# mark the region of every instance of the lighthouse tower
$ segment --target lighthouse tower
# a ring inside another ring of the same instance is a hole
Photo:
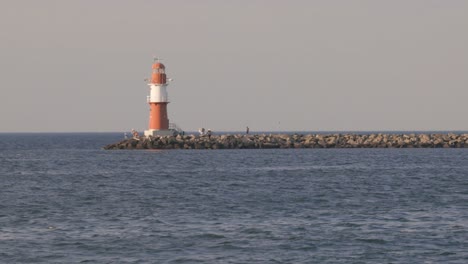
[[[165,66],[156,59],[155,60],[152,66],[152,73],[150,81],[148,84],[150,88],[150,95],[146,97],[150,107],[149,122],[149,129],[144,131],[144,136],[157,136],[174,135],[175,130],[169,128],[169,122],[167,110],[168,98],[167,90],[166,89],[168,85],[165,70]]]

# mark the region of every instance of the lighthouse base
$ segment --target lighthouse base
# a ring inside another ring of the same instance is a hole
[[[163,130],[159,130],[149,129],[151,130],[146,130],[145,129],[144,134],[146,137],[153,136],[151,137],[162,136],[174,136],[178,134],[178,131],[173,129]]]

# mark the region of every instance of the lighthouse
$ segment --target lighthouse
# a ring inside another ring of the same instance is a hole
[[[167,109],[168,102],[167,85],[168,87],[167,79],[165,71],[165,66],[156,58],[152,66],[152,72],[150,80],[148,84],[150,88],[150,94],[147,98],[147,101],[150,107],[149,120],[149,125],[148,130],[143,131],[145,136],[160,136],[173,135],[177,133],[177,130],[170,128]]]

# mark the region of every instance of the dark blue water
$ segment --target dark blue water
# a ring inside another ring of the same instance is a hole
[[[104,151],[99,148],[122,138],[120,134],[0,134],[0,263],[322,263],[468,263],[468,149],[287,149],[265,150],[181,150],[159,151]]]

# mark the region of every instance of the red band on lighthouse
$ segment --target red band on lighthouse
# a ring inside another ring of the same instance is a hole
[[[169,120],[167,114],[167,103],[150,103],[150,110],[149,129],[152,130],[165,130],[169,129]]]

